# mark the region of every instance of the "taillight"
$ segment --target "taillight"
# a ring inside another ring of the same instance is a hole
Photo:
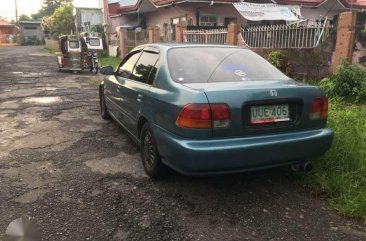
[[[183,107],[178,116],[176,122],[177,126],[186,128],[205,129],[211,128],[213,124],[213,128],[224,128],[229,126],[230,122],[230,113],[229,106],[226,104],[217,103],[211,104],[206,104],[195,103],[191,104],[188,104]]]
[[[211,113],[209,104],[188,104],[183,107],[178,116],[176,122],[177,125],[181,127],[188,128],[195,128],[202,129],[211,128]]]
[[[316,97],[312,100],[312,104],[309,117],[311,119],[309,120],[326,119],[328,115],[328,101],[327,97],[323,96],[325,97]]]
[[[213,127],[216,128],[224,128],[229,126],[230,122],[230,110],[228,105],[227,104],[217,103],[214,104],[210,104],[211,109],[212,113]]]

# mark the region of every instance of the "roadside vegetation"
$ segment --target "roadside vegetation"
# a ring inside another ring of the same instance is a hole
[[[340,67],[335,75],[320,81],[320,86],[327,94],[330,99],[330,105],[328,121],[329,127],[333,129],[335,133],[334,141],[331,148],[325,155],[314,162],[314,172],[305,178],[305,183],[318,193],[322,194],[329,200],[330,206],[347,216],[351,217],[362,218],[366,223],[366,69],[344,62]]]
[[[106,66],[112,66],[114,70],[115,69],[121,61],[121,58],[119,57],[102,57],[104,58],[99,58],[100,64],[101,67]]]

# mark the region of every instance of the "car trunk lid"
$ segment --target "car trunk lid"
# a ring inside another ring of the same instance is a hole
[[[194,89],[203,91],[206,95],[207,99],[210,104],[217,103],[226,103],[230,109],[230,126],[223,128],[213,128],[213,137],[231,137],[274,133],[313,128],[324,125],[325,122],[309,121],[309,114],[311,103],[313,98],[322,94],[320,90],[316,87],[306,85],[292,80],[277,81],[270,81],[251,81],[229,82],[193,83],[185,83],[184,86]]]

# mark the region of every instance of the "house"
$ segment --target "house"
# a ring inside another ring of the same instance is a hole
[[[44,32],[41,26],[41,21],[39,20],[28,20],[26,21],[19,21],[20,33],[22,38],[22,42],[25,44],[32,42],[31,44],[40,43],[43,41],[44,37]]]
[[[98,27],[103,25],[103,12],[101,8],[93,8],[75,7],[75,22],[76,28],[78,32],[84,32],[92,30],[96,31]]]
[[[161,29],[167,28],[172,29],[180,21],[185,21],[188,25],[195,26],[227,26],[227,24],[232,22],[244,25],[254,24],[242,17],[237,10],[233,7],[232,3],[244,1],[238,0],[222,0],[218,1],[204,0],[115,0],[109,0],[109,19],[110,31],[114,31],[116,27],[134,28],[138,27],[145,28],[149,26],[157,26]],[[366,0],[250,0],[244,2],[261,3],[277,3],[283,5],[300,5],[302,17],[310,22],[316,22],[319,18],[324,17],[331,19],[336,15],[342,12],[346,11],[366,8]]]
[[[5,20],[0,19],[0,46],[3,45],[8,45],[15,44],[16,42],[16,36],[18,32],[18,27],[13,24],[10,23]]]

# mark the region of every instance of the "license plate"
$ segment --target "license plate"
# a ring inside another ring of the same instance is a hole
[[[289,105],[285,104],[286,105],[280,105],[260,106],[252,106],[251,109],[251,123],[254,124],[272,123],[289,121],[290,120],[289,113]]]

